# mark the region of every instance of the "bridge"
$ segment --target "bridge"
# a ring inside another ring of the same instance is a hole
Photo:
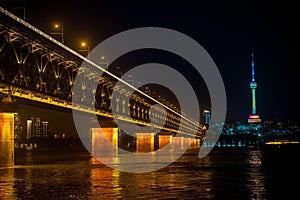
[[[115,106],[118,120],[129,125],[132,123],[143,126],[149,126],[151,120],[151,126],[149,130],[161,130],[158,134],[168,142],[171,142],[169,138],[179,134],[187,138],[194,138],[203,139],[202,126],[196,121],[181,113],[180,109],[171,103],[152,97],[149,93],[135,87],[124,81],[119,77],[103,68],[98,64],[87,58],[28,23],[0,7],[0,94],[3,100],[0,116],[0,142],[1,146],[0,151],[4,152],[12,146],[14,138],[13,133],[13,115],[14,111],[9,109],[11,102],[4,102],[8,99],[24,99],[58,107],[76,110],[83,113],[92,113],[98,116],[99,122],[103,128],[117,128],[116,119],[112,111],[112,105]],[[98,76],[97,72],[87,67],[83,74],[79,70],[83,63],[103,71],[103,75],[96,82],[91,79]],[[13,151],[9,150],[10,157],[1,154],[0,158],[9,164],[13,156]],[[74,87],[81,87],[82,93],[74,99]],[[74,85],[75,78],[82,75],[82,81],[80,85]],[[96,98],[91,98],[84,94],[87,92],[94,94]],[[123,83],[117,87],[115,87],[118,81]],[[134,93],[132,96],[129,89],[134,89]],[[112,98],[113,91],[117,98]],[[179,124],[184,128],[179,131]],[[193,133],[197,126],[197,134]],[[161,106],[158,107],[152,106],[156,104]]]

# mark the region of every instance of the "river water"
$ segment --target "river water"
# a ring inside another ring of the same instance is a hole
[[[32,151],[16,152],[16,166],[12,168],[0,168],[0,199],[44,199],[55,199],[59,200],[74,199],[188,199],[238,199],[242,200],[253,199],[298,199],[300,166],[297,162],[299,146],[277,146],[265,148],[243,148],[233,147],[221,148],[215,147],[209,155],[202,159],[197,158],[196,150],[192,150],[181,157],[174,163],[160,170],[149,173],[135,174],[118,171],[101,164],[84,152],[71,150]]]

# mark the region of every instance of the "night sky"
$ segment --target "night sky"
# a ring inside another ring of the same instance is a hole
[[[91,49],[105,39],[118,33],[132,28],[154,26],[168,28],[181,32],[193,38],[206,49],[215,62],[221,73],[226,89],[228,105],[227,120],[247,120],[251,110],[251,92],[249,86],[251,79],[251,52],[255,53],[256,80],[258,84],[257,95],[257,110],[263,119],[281,119],[298,120],[299,108],[299,36],[299,12],[294,2],[285,1],[280,3],[272,1],[262,1],[265,3],[250,1],[241,1],[228,3],[228,1],[202,1],[198,4],[190,4],[185,1],[164,4],[152,1],[144,4],[130,3],[126,1],[121,4],[110,4],[99,1],[40,1],[26,0],[26,21],[47,33],[51,32],[51,27],[56,21],[64,25],[65,44],[75,50],[79,48],[79,41],[84,40],[89,42]],[[201,78],[194,77],[190,67],[183,65],[182,61],[164,52],[153,52],[148,53],[135,52],[117,63],[128,67],[145,62],[161,62],[172,66],[185,75],[195,86],[196,90],[207,92]],[[199,102],[205,108],[209,108],[209,101],[205,96]],[[8,9],[13,5],[4,1],[2,6]],[[17,6],[22,6],[22,1],[11,1]]]

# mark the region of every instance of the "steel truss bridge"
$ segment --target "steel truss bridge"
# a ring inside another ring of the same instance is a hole
[[[87,113],[94,112],[98,116],[113,120],[111,103],[113,88],[117,95],[115,104],[117,108],[118,115],[121,120],[141,125],[145,125],[149,124],[151,118],[156,127],[170,134],[177,134],[180,121],[183,127],[183,134],[189,136],[193,130],[197,127],[197,137],[202,137],[202,128],[199,123],[180,113],[180,110],[173,105],[167,102],[161,102],[153,98],[142,91],[135,89],[136,91],[130,98],[130,93],[126,87],[114,88],[117,81],[121,79],[106,71],[104,75],[98,80],[96,84],[88,81],[82,82],[82,95],[76,99],[76,108],[72,104],[72,97],[75,78],[83,61],[91,62],[85,57],[68,47],[26,22],[0,7],[0,93],[16,97],[70,109],[76,109]],[[150,111],[151,106],[158,103],[164,108],[159,108],[154,112]],[[89,98],[84,95],[84,91],[88,91],[94,93],[96,98]],[[85,80],[96,75],[93,71],[89,71]],[[87,106],[85,105],[93,105],[96,109],[96,111]],[[130,118],[126,117],[125,113],[129,113]],[[162,118],[167,111],[166,119]]]

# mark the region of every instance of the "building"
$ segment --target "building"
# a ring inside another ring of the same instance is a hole
[[[17,140],[21,139],[22,137],[22,133],[23,129],[20,117],[18,113],[14,113],[14,130],[15,136],[13,137]]]
[[[41,137],[45,138],[48,137],[48,121],[42,121],[41,133]]]
[[[26,137],[27,139],[34,138],[47,138],[49,133],[48,121],[41,121],[41,119],[39,118],[32,118],[28,120],[27,121],[27,129],[26,127],[27,132],[26,132],[27,137]]]
[[[210,124],[211,114],[209,110],[204,110],[203,113],[204,124],[207,125],[209,125]]]
[[[37,138],[40,137],[41,137],[41,131],[42,125],[41,127],[41,122],[40,118],[36,118],[34,122],[34,128],[33,137]]]
[[[30,120],[27,120],[26,135],[26,139],[30,139],[31,138],[33,134],[32,135],[33,129],[33,123],[32,119],[28,119]]]
[[[252,77],[250,85],[250,88],[252,92],[252,109],[251,114],[250,114],[248,119],[248,123],[256,123],[261,122],[260,116],[257,114],[256,103],[256,92],[257,84],[255,80],[255,76],[254,63],[254,55],[252,52]]]

